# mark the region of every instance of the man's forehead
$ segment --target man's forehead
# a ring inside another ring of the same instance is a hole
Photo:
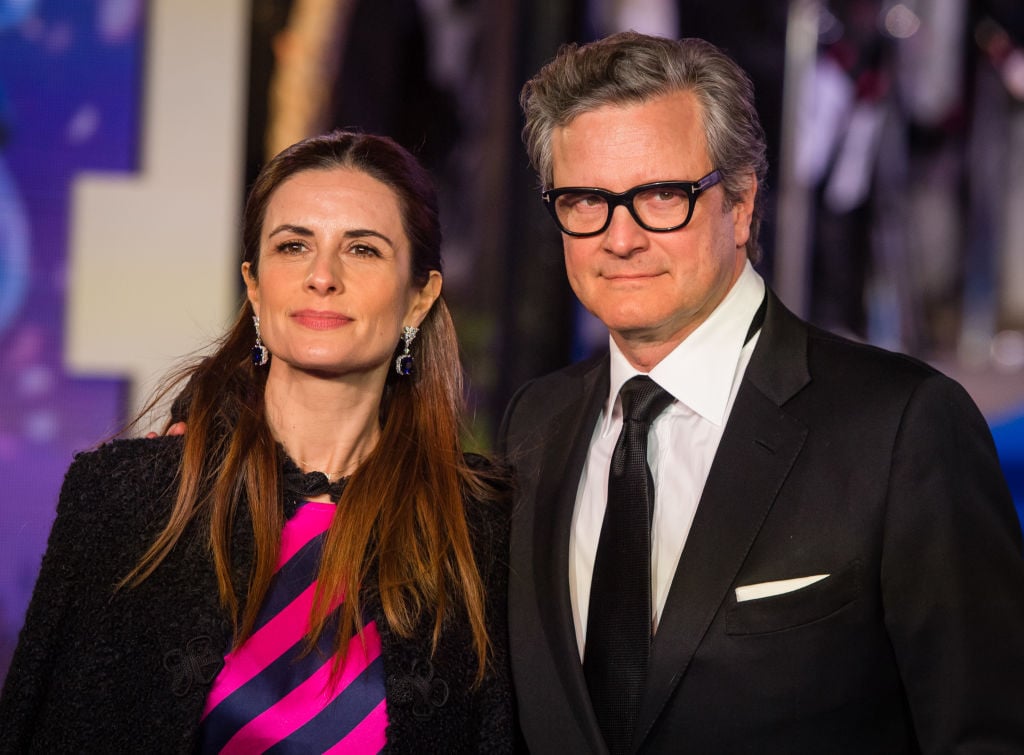
[[[711,170],[705,146],[705,140],[696,99],[689,92],[678,92],[640,103],[601,106],[580,114],[552,132],[552,169],[555,186],[595,186],[617,190],[623,190],[639,183],[661,180],[694,180]]]

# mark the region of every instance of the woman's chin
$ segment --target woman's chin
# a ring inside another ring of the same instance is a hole
[[[349,360],[332,359],[327,357],[319,358],[306,357],[301,360],[279,360],[280,364],[278,371],[282,377],[287,373],[317,378],[334,380],[342,378],[369,378],[374,375],[384,373],[387,365],[379,361],[375,362],[353,362]],[[271,375],[275,374],[275,370],[271,370]]]

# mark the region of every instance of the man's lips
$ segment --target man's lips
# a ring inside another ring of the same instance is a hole
[[[641,282],[659,277],[661,273],[652,272],[648,273],[634,272],[625,272],[619,273],[609,272],[605,272],[600,275],[603,279],[616,282]]]
[[[339,313],[322,311],[302,310],[291,314],[292,319],[301,325],[314,330],[327,330],[341,327],[352,321],[351,318]]]

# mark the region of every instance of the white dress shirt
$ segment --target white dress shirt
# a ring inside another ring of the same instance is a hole
[[[757,335],[744,344],[750,324],[764,296],[765,283],[748,262],[736,283],[710,317],[649,372],[649,376],[675,399],[654,421],[648,440],[648,461],[655,484],[655,501],[652,526],[652,626],[656,629],[706,481],[745,370],[757,340]],[[606,506],[610,459],[622,425],[622,411],[618,393],[623,384],[638,373],[610,339],[610,384],[605,406],[598,418],[579,484],[570,537],[569,586],[580,658],[584,655],[589,600],[594,562]]]

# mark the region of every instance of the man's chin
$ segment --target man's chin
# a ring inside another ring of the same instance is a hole
[[[645,340],[657,337],[657,332],[662,328],[664,320],[652,318],[650,312],[635,311],[631,308],[624,310],[614,310],[606,308],[600,308],[592,313],[612,332],[633,340],[637,339]]]

